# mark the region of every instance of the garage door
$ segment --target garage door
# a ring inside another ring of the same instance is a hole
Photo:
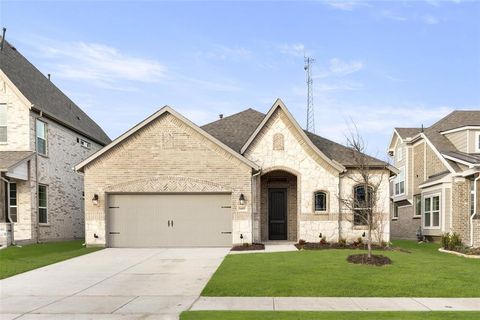
[[[124,194],[122,195],[109,195],[108,222],[107,232],[109,239],[108,246],[113,247],[181,247],[204,246],[232,246],[232,238],[231,194]]]

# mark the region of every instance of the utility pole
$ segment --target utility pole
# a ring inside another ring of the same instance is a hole
[[[306,130],[310,132],[315,133],[314,107],[313,104],[313,82],[311,74],[311,64],[316,60],[310,57],[304,56],[304,63],[305,61],[304,69],[306,72],[307,94],[307,115]]]

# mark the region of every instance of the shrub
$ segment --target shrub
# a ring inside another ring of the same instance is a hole
[[[357,239],[357,243],[359,244],[363,244],[363,238],[362,237],[358,237]]]
[[[305,245],[306,244],[306,240],[302,239],[299,239],[298,244],[301,245]]]
[[[344,245],[348,244],[347,243],[347,240],[344,238],[340,238],[339,240],[339,244]]]
[[[320,241],[321,244],[328,244],[328,241],[327,243],[326,238],[327,237],[323,236]]]
[[[459,235],[455,233],[445,233],[444,235],[443,233],[441,240],[441,244],[444,249],[450,250],[454,250],[457,248],[462,247],[462,244],[461,239]]]

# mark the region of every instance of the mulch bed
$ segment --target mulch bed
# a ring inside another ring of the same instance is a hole
[[[476,248],[462,247],[455,247],[457,248],[449,249],[443,248],[446,250],[454,251],[457,252],[468,255],[480,255],[480,247]]]
[[[264,244],[258,243],[252,243],[254,244],[239,245],[232,247],[231,251],[251,251],[260,250],[264,250],[265,248]]]
[[[368,245],[364,244],[351,244],[331,243],[311,242],[307,242],[303,244],[296,243],[295,245],[298,250],[314,250],[335,249],[366,249]],[[372,249],[377,250],[394,250],[398,248],[396,248],[372,244]]]
[[[354,254],[356,255],[351,255],[347,257],[347,261],[351,263],[358,264],[364,264],[377,266],[381,266],[388,265],[392,263],[391,259],[385,256],[381,255],[372,255],[371,258],[368,258],[368,254]]]

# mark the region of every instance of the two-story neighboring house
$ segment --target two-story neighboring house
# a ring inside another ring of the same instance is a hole
[[[2,41],[0,52],[0,244],[4,246],[13,241],[20,242],[49,241],[84,237],[83,188],[83,177],[73,171],[72,167],[111,141],[99,126],[34,66],[6,41]]]
[[[391,227],[392,238],[415,239],[417,231],[421,230],[421,235],[434,240],[439,238],[443,233],[452,232],[458,233],[465,245],[480,246],[480,117],[480,111],[454,111],[428,128],[395,128],[389,148],[389,153],[392,157],[395,167],[401,171],[392,181],[392,199],[393,205]]]

